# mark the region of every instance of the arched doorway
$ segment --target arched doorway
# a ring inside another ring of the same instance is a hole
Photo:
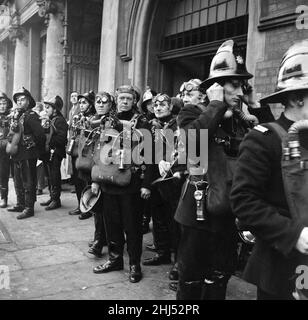
[[[145,72],[148,85],[159,91],[164,91],[171,95],[176,95],[181,83],[192,78],[197,78],[204,79],[208,76],[210,63],[212,58],[220,44],[226,39],[233,39],[241,46],[244,55],[246,52],[248,25],[248,0],[157,0],[153,18],[150,23],[147,51],[148,51]]]

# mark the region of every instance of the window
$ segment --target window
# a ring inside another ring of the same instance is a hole
[[[173,9],[167,21],[163,49],[166,51],[182,48],[222,39],[246,34],[248,27],[248,0],[174,0]]]

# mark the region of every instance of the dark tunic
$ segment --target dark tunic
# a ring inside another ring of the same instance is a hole
[[[240,148],[240,154],[234,178],[231,197],[233,212],[240,220],[242,227],[252,231],[257,238],[251,258],[248,262],[244,276],[246,280],[256,285],[262,290],[272,295],[289,296],[291,291],[294,287],[294,278],[292,279],[296,267],[295,262],[295,246],[304,226],[299,220],[291,219],[284,190],[281,169],[282,148],[280,138],[270,130],[264,134],[256,130],[252,130],[246,137]],[[293,123],[283,115],[277,122],[287,131]],[[304,148],[308,148],[308,135],[301,138]]]

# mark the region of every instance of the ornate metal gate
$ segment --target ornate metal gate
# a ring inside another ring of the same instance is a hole
[[[99,66],[100,52],[100,43],[90,43],[75,41],[73,41],[71,45],[71,53],[68,65],[68,94],[73,91],[76,91],[80,93],[84,93],[93,90],[97,93],[98,85]]]

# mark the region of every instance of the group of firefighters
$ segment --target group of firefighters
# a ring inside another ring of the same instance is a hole
[[[14,105],[4,92],[0,94],[0,168],[1,208],[7,208],[8,184],[11,158],[17,203],[8,212],[17,212],[20,220],[34,216],[34,205],[36,201],[36,167],[38,159],[42,160],[48,180],[50,199],[42,204],[48,212],[61,207],[61,162],[68,156],[78,203],[77,208],[68,213],[84,219],[94,216],[94,240],[89,243],[89,253],[101,257],[104,246],[108,246],[108,260],[92,270],[99,274],[124,269],[123,251],[126,243],[129,260],[129,282],[136,283],[142,279],[141,262],[143,238],[152,217],[153,245],[148,247],[156,253],[152,257],[142,261],[143,266],[173,264],[169,274],[171,289],[176,291],[178,300],[222,300],[226,298],[227,283],[237,268],[239,233],[243,239],[249,238],[253,248],[242,277],[258,287],[257,298],[261,300],[290,299],[307,299],[307,283],[299,280],[298,267],[308,265],[308,200],[306,195],[308,189],[308,40],[297,43],[288,50],[281,61],[276,91],[259,102],[254,100],[254,91],[248,81],[254,76],[247,71],[244,57],[232,39],[221,45],[212,61],[209,76],[206,80],[192,79],[182,85],[178,96],[173,98],[149,89],[142,96],[136,87],[129,85],[120,86],[113,95],[108,92],[72,93],[69,120],[65,120],[61,112],[63,102],[60,96],[44,100],[45,110],[38,115],[34,110],[35,102],[30,92],[23,88],[13,94]],[[275,122],[269,103],[281,103],[286,109]],[[140,109],[137,104],[142,99]]]

